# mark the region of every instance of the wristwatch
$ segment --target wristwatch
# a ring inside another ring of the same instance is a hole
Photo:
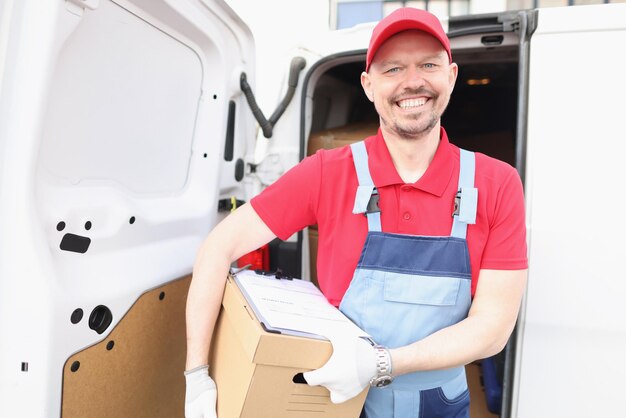
[[[376,374],[370,381],[370,387],[383,387],[388,385],[392,382],[394,378],[391,373],[392,370],[391,359],[389,352],[384,346],[378,345],[377,344],[373,346],[376,354]]]

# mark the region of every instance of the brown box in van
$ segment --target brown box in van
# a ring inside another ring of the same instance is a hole
[[[354,123],[331,129],[324,130],[312,133],[309,137],[307,149],[307,154],[312,155],[319,149],[330,149],[339,147],[359,141],[376,134],[378,129],[378,121],[370,122],[362,122]]]

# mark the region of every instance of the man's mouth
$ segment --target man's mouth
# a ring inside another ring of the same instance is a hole
[[[419,97],[421,98],[413,98],[401,100],[397,101],[396,104],[401,108],[406,110],[408,109],[412,109],[417,108],[422,106],[426,103],[428,99],[424,97]]]

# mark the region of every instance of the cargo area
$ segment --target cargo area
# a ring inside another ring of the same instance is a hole
[[[519,50],[515,37],[506,35],[486,36],[475,35],[452,39],[453,59],[459,66],[458,80],[449,105],[442,118],[442,125],[446,130],[451,142],[463,148],[486,154],[515,166],[517,158],[516,150]],[[378,118],[373,105],[366,97],[360,85],[360,75],[364,67],[364,57],[360,55],[336,57],[319,65],[308,78],[310,82],[307,89],[313,100],[310,124],[310,133],[306,141],[305,155],[311,155],[321,148],[329,149],[346,145],[377,133]],[[505,358],[504,351],[495,357],[467,365],[466,369],[471,393],[471,418],[493,418],[500,417]],[[311,226],[302,236],[302,240],[308,240],[308,256],[304,251],[302,261],[303,265],[308,262],[311,280],[316,282],[316,259],[318,232],[316,226]],[[498,44],[484,45],[495,40]]]

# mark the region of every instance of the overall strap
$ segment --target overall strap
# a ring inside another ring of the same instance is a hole
[[[458,185],[459,189],[456,195],[454,205],[453,222],[451,236],[465,239],[467,232],[467,224],[476,224],[478,190],[474,187],[475,169],[475,153],[461,149],[460,152],[460,167]]]
[[[368,157],[364,141],[360,141],[355,143],[351,144],[351,149],[359,185],[357,189],[353,211],[354,214],[364,213],[367,217],[369,231],[381,231],[381,225],[380,210],[378,204],[379,195],[371,177],[368,165]]]

